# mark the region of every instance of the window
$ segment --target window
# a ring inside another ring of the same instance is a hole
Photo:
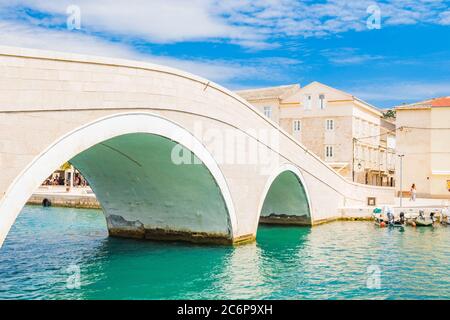
[[[305,110],[311,110],[312,103],[312,99],[311,95],[305,95],[305,100],[304,102]]]
[[[333,146],[328,145],[326,146],[325,147],[325,158],[328,159],[329,159],[333,158]]]
[[[379,130],[376,124],[373,124],[373,128],[372,131],[373,129],[372,138],[373,142],[372,142],[373,144],[377,144],[379,140],[379,133],[378,129]]]
[[[264,114],[267,118],[271,118],[272,116],[272,107],[270,106],[265,106],[264,109]]]
[[[370,157],[369,150],[366,146],[364,149],[364,159],[365,161],[369,161],[369,155]]]
[[[356,119],[357,127],[356,132],[356,136],[359,138],[363,136],[363,124],[361,119]]]
[[[334,120],[330,119],[327,119],[326,122],[326,130],[330,131],[334,130]]]
[[[387,147],[391,149],[395,149],[396,147],[396,140],[394,136],[388,136],[387,139]]]
[[[370,129],[370,134],[373,138],[374,135],[376,135],[376,126],[375,124],[371,124],[369,125]]]
[[[300,132],[301,130],[301,121],[299,120],[294,120],[293,123],[293,132]]]
[[[319,107],[321,110],[325,109],[326,105],[325,99],[325,95],[324,94],[320,94],[319,97]]]

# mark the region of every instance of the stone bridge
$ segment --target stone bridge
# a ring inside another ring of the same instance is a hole
[[[312,225],[340,217],[340,207],[365,205],[369,196],[376,197],[378,202],[388,203],[393,201],[394,193],[392,189],[355,184],[343,178],[278,126],[258,112],[254,107],[232,92],[205,79],[171,68],[140,62],[7,47],[0,47],[0,246],[5,239],[11,226],[33,192],[60,165],[69,161],[86,177],[102,206],[110,236],[230,244],[255,240],[258,222]]]

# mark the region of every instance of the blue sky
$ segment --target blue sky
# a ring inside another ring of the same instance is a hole
[[[0,45],[10,45],[142,60],[176,67],[205,77],[233,90],[294,83],[304,86],[312,81],[319,81],[351,93],[381,108],[386,108],[406,102],[412,102],[433,97],[450,95],[450,1],[432,0],[351,1],[337,0],[307,1],[281,0],[240,1],[198,0],[114,0],[70,0],[0,0]],[[72,4],[80,8],[81,29],[72,31],[67,28],[68,8]],[[381,18],[379,29],[368,29],[367,20],[371,21],[373,11],[367,9],[375,4]]]

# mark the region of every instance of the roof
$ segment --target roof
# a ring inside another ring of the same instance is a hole
[[[300,89],[300,84],[290,84],[292,85],[287,85],[272,87],[252,89],[236,91],[238,95],[247,100],[253,100],[274,99],[283,99],[283,97],[293,94],[296,91]]]
[[[317,81],[312,82],[315,83],[316,83],[321,85],[339,92],[345,95],[346,95],[350,96],[352,100],[358,101],[368,107],[372,109],[378,113],[382,112],[381,111],[380,109],[365,101],[357,97],[352,94],[346,92],[339,89],[334,88],[324,84]]]
[[[427,109],[437,107],[450,107],[450,96],[445,96],[447,97],[440,97],[422,101],[410,104],[402,105],[395,107],[395,109]]]
[[[357,102],[364,107],[369,110],[381,116],[382,112],[380,109],[361,99],[351,94],[346,92],[327,85],[317,81],[313,81],[307,85],[302,88],[302,90],[303,90],[308,87],[314,85],[319,85],[324,87],[330,90],[332,90],[345,96],[350,100]],[[289,103],[289,98],[288,101]]]

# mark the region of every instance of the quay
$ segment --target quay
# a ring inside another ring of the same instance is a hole
[[[42,186],[36,190],[27,202],[27,205],[42,205],[46,198],[50,202],[51,206],[60,207],[95,209],[101,209],[100,204],[96,198],[90,187],[82,188],[72,188],[68,192],[64,186]]]
[[[41,205],[45,199],[49,200],[54,207],[63,207],[92,209],[101,209],[101,206],[90,187],[78,187],[72,188],[68,191],[65,186],[42,186],[36,190],[27,202],[28,205]],[[407,218],[413,218],[419,216],[419,211],[423,211],[427,216],[432,211],[436,212],[444,208],[448,208],[450,204],[450,200],[438,199],[418,198],[414,202],[404,198],[402,207],[400,207],[400,198],[395,198],[395,204],[385,204],[392,206],[397,217],[400,212],[404,212]],[[384,207],[384,203],[377,206],[344,207],[339,209],[340,214],[320,221],[316,221],[315,225],[336,221],[368,221],[373,220],[372,214],[375,207]],[[293,219],[293,221],[286,219],[277,220],[276,218],[272,219],[268,217],[261,217],[260,223],[268,224],[291,225],[308,225],[301,219]]]

